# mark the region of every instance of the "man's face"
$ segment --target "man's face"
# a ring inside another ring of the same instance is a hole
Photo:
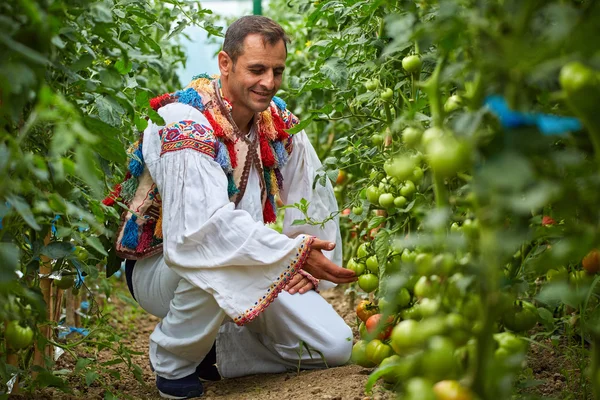
[[[229,99],[233,104],[234,108],[243,108],[252,113],[262,112],[268,108],[271,100],[281,85],[283,72],[285,68],[286,50],[283,39],[273,46],[263,40],[259,34],[250,34],[244,40],[243,52],[237,59],[234,67],[230,62],[225,66],[220,62],[221,74],[227,76],[226,82]]]

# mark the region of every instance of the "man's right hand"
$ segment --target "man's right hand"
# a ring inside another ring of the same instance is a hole
[[[325,241],[315,238],[312,244],[310,252],[303,267],[304,270],[316,278],[326,280],[337,284],[355,282],[357,279],[355,272],[338,266],[329,260],[322,252],[323,249],[329,251],[335,249],[335,243]]]

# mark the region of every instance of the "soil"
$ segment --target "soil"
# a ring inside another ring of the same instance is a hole
[[[381,385],[377,385],[368,397],[363,390],[371,370],[353,364],[330,369],[258,375],[205,383],[205,394],[202,398],[209,400],[288,400],[319,399],[342,400],[390,400],[396,398],[395,394]],[[132,362],[140,367],[142,385],[123,364],[109,367],[119,371],[120,377],[104,374],[88,387],[80,374],[66,374],[72,393],[66,394],[54,389],[47,388],[28,395],[16,395],[13,399],[104,399],[108,388],[117,398],[142,399],[160,399],[154,383],[154,376],[150,369],[147,354],[149,336],[158,320],[137,307],[122,294],[113,299],[110,324],[123,339],[122,343],[130,350]],[[517,384],[517,398],[544,399],[587,399],[582,390],[581,372],[574,361],[579,358],[567,351],[573,348],[564,337],[556,344],[552,344],[548,338],[539,342],[545,346],[531,345],[526,364]],[[344,289],[338,287],[321,293],[355,331],[355,340],[358,336],[355,311],[350,297],[344,294]],[[108,350],[99,351],[89,347],[87,353],[78,352],[79,357],[89,357],[103,363],[115,359],[115,352]],[[58,360],[55,370],[70,371],[74,369],[76,360],[67,353]]]

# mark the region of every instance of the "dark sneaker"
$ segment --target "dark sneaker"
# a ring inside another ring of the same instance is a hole
[[[215,364],[216,364],[216,347],[214,344],[209,352],[200,364],[196,368],[196,373],[201,381],[218,381],[222,379]],[[150,361],[150,368],[154,373],[154,367]]]
[[[200,397],[203,393],[203,385],[198,379],[196,372],[183,378],[171,380],[157,376],[156,381],[156,385],[160,395],[162,398],[171,399],[188,399]]]

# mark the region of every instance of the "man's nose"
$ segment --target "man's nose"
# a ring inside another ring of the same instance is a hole
[[[275,82],[274,74],[272,70],[268,70],[263,76],[261,80],[261,84],[266,90],[270,91],[274,90]]]

